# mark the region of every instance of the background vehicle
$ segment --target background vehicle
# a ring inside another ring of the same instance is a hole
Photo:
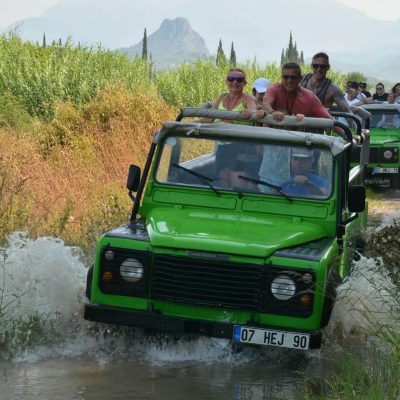
[[[365,225],[366,203],[365,190],[362,186],[364,163],[350,169],[351,133],[347,142],[337,137],[280,129],[230,124],[203,124],[179,121],[166,123],[155,135],[143,173],[134,165],[130,166],[127,186],[130,192],[137,192],[130,222],[105,234],[98,242],[95,264],[88,274],[87,295],[90,301],[85,307],[85,319],[146,328],[162,331],[194,333],[216,337],[231,338],[234,342],[285,347],[304,350],[320,347],[323,327],[328,323],[339,283],[349,273],[356,240]],[[308,179],[307,190],[292,193],[286,188],[292,184],[290,154],[312,152],[312,173],[327,181],[324,191]],[[239,119],[239,113],[204,109],[184,109],[179,117],[208,116],[225,119]],[[336,121],[321,119],[306,119],[300,123],[290,116],[279,124],[283,126],[291,124],[329,129]],[[368,149],[368,140],[364,140],[363,155]],[[267,170],[262,172],[264,157]],[[264,121],[276,122],[267,117]]]
[[[400,151],[400,104],[366,104],[361,107],[371,113],[370,122],[370,146],[368,166],[366,173],[366,179],[374,181],[389,180],[391,189],[400,189],[400,159],[399,155]],[[352,162],[358,163],[361,148],[353,152]]]

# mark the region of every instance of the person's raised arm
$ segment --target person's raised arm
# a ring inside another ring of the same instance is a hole
[[[335,103],[336,103],[339,110],[343,112],[350,113],[352,113],[348,104],[347,101],[346,101],[343,93],[339,88],[335,87],[333,88],[334,92],[333,98]]]
[[[268,114],[272,114],[271,115],[274,119],[278,121],[282,121],[286,115],[282,112],[274,110],[273,106],[275,102],[277,95],[277,88],[275,85],[271,85],[267,90],[267,91],[264,96],[263,101],[261,108],[261,110],[265,111],[267,115]]]
[[[245,100],[244,98],[243,102],[246,107],[245,109],[241,111],[241,116],[248,119],[253,113],[258,111],[257,103],[255,98],[253,96],[247,95],[246,94]],[[258,116],[261,118],[262,116],[263,115]]]
[[[224,93],[220,95],[216,101],[214,101],[212,106],[211,109],[218,109],[219,105],[226,95],[225,93]],[[213,123],[215,119],[213,118],[201,117],[197,119],[193,122],[208,123]]]

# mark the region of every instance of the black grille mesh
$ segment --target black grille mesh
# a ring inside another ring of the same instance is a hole
[[[249,265],[237,264],[218,261],[160,255],[154,255],[151,291],[151,298],[159,299],[188,304],[200,304],[247,310],[258,310],[265,301],[265,282],[263,268],[255,265]]]
[[[381,162],[390,163],[394,163],[398,162],[397,157],[390,158],[392,159],[386,160],[383,156],[383,152],[387,150],[388,150],[388,148],[384,148],[370,147],[369,150],[369,162],[372,163],[377,163]],[[351,156],[351,161],[354,162],[359,162],[360,160],[360,147],[359,147],[352,149]],[[391,151],[394,152],[394,148],[390,148]]]

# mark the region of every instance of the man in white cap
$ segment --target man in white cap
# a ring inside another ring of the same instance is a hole
[[[324,177],[322,177],[311,172],[314,156],[314,151],[304,148],[292,148],[289,153],[290,159],[290,164],[291,180],[282,185],[282,191],[287,194],[309,197],[318,196],[328,196],[331,191],[331,183]]]
[[[257,78],[254,82],[252,90],[254,98],[255,97],[256,98],[258,109],[260,109],[263,101],[264,95],[270,83],[266,78],[260,77],[262,78]]]

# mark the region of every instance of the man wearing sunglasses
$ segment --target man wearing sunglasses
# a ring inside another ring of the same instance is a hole
[[[305,116],[309,117],[324,118],[331,118],[331,116],[316,96],[311,91],[304,88],[299,85],[301,78],[301,71],[300,66],[296,63],[285,63],[282,68],[282,78],[281,83],[277,83],[269,86],[263,100],[262,109],[279,121],[283,120],[285,115],[295,115],[301,118]]]
[[[372,97],[371,93],[367,90],[367,86],[366,82],[359,82],[359,91],[365,95],[366,97],[368,102],[372,101]]]
[[[304,76],[301,82],[301,86],[310,90],[315,94],[326,108],[331,108],[333,103],[335,103],[340,111],[351,113],[350,109],[344,98],[344,94],[326,75],[330,68],[329,57],[326,53],[320,52],[313,56],[312,61],[312,73],[309,73]]]

